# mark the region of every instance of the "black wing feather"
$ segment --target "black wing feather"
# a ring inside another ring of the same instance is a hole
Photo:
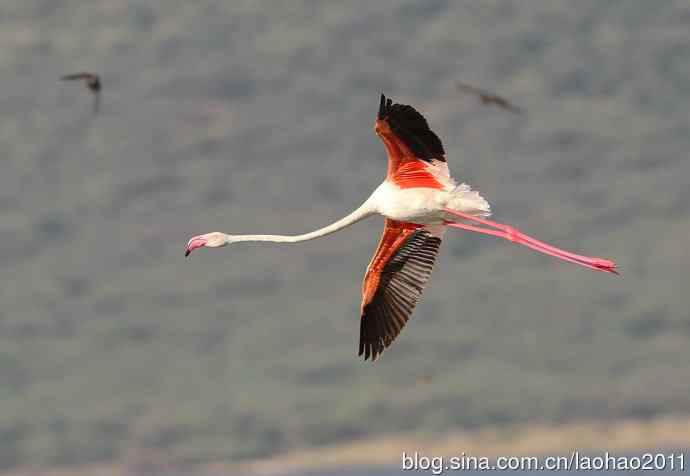
[[[417,111],[412,106],[394,103],[382,94],[377,119],[387,121],[391,129],[405,144],[417,158],[427,161],[434,159],[445,162],[445,152],[441,140],[430,128],[424,116]]]
[[[365,361],[371,357],[373,361],[393,342],[407,322],[427,283],[431,274],[441,242],[440,238],[434,236],[426,230],[420,228],[409,236],[382,270],[378,287],[371,302],[364,306],[360,327],[359,356],[364,355]]]

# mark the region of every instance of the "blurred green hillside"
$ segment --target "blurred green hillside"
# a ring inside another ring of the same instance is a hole
[[[58,465],[116,460],[133,448],[164,451],[180,461],[239,460],[291,449],[399,432],[439,433],[453,428],[513,422],[640,417],[690,411],[690,113],[690,8],[687,1],[408,1],[294,2],[118,0],[0,0],[0,382],[0,465],[5,468],[28,463]],[[475,186],[492,203],[496,218],[562,247],[618,260],[623,276],[617,278],[572,266],[487,237],[449,231],[428,290],[400,339],[373,365],[356,359],[360,282],[383,227],[380,219],[371,219],[326,239],[297,246],[242,246],[182,257],[189,236],[215,230],[238,233],[299,233],[328,224],[360,204],[384,177],[387,156],[372,130],[380,91],[423,112],[444,142],[453,175]],[[483,106],[454,88],[460,79],[503,93],[529,112],[524,118]],[[80,85],[59,82],[60,75],[80,70],[100,71],[104,85],[101,115],[92,119],[89,93]],[[428,375],[432,384],[414,383]]]

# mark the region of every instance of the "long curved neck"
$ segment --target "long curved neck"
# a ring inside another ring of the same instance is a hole
[[[334,233],[355,223],[376,213],[376,209],[373,197],[371,197],[358,208],[348,215],[333,223],[325,227],[308,233],[297,235],[228,235],[228,241],[233,243],[240,242],[264,242],[287,243],[294,243],[312,240],[321,237]]]

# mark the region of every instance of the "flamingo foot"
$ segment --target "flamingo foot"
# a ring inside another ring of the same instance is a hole
[[[600,258],[584,256],[567,251],[548,244],[534,238],[518,230],[511,226],[495,222],[451,209],[444,209],[445,212],[455,216],[491,227],[496,229],[489,229],[467,224],[450,221],[445,221],[445,224],[449,226],[479,233],[486,234],[502,238],[515,243],[520,244],[542,253],[595,270],[606,272],[618,275],[617,266],[615,262]]]

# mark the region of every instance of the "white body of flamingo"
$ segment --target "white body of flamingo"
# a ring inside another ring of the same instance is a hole
[[[383,235],[365,274],[362,292],[359,355],[374,360],[393,342],[408,320],[429,278],[446,228],[453,227],[503,238],[557,258],[599,271],[617,274],[615,263],[608,260],[583,256],[560,249],[535,239],[510,226],[488,220],[490,207],[487,201],[465,184],[458,184],[449,174],[441,141],[429,127],[424,117],[411,106],[393,103],[382,94],[375,130],[385,145],[388,155],[388,169],[386,179],[361,206],[345,217],[326,227],[302,235],[232,235],[216,232],[195,236],[187,244],[185,255],[200,247],[214,248],[241,242],[299,243],[331,234],[375,214],[386,217]]]

